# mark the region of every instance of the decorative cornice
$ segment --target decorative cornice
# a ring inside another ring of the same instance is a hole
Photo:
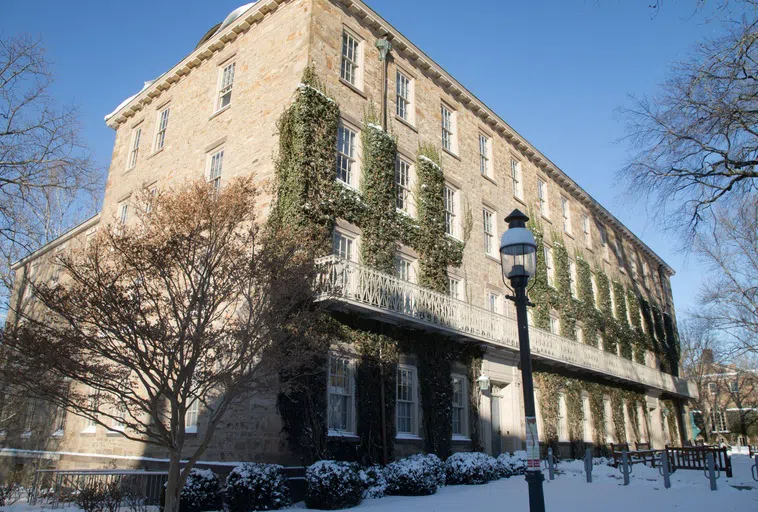
[[[359,18],[380,37],[385,37],[392,43],[393,49],[437,82],[444,90],[477,116],[488,126],[503,137],[535,165],[576,198],[598,217],[611,225],[642,252],[652,258],[669,277],[676,273],[670,266],[620,221],[548,158],[439,65],[373,10],[360,0],[329,0],[341,4],[352,14]],[[224,30],[215,35],[126,103],[107,120],[107,124],[114,129],[136,114],[207,59],[276,10],[282,4],[292,0],[260,0]]]

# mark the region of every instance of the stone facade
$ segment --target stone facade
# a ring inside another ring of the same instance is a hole
[[[212,154],[224,149],[222,183],[235,176],[252,174],[261,192],[260,219],[267,217],[277,144],[277,120],[293,98],[305,68],[311,63],[326,85],[328,94],[338,102],[344,121],[358,128],[369,105],[382,106],[382,65],[375,42],[385,37],[392,42],[387,78],[389,130],[397,138],[400,155],[413,163],[420,143],[441,148],[441,104],[453,112],[455,140],[451,151],[441,150],[446,181],[457,189],[461,214],[470,209],[473,223],[462,266],[449,271],[463,283],[463,300],[486,309],[489,293],[497,293],[503,309],[508,307],[498,257],[484,253],[483,207],[494,213],[496,234],[506,228],[502,218],[515,208],[534,213],[540,211],[538,179],[546,183],[549,212],[540,218],[548,245],[553,231],[562,232],[570,255],[580,251],[609,276],[649,298],[673,316],[669,278],[674,271],[535,148],[362,2],[347,0],[260,0],[106,119],[116,134],[101,215],[16,264],[15,301],[22,305],[26,278],[48,279],[51,271],[48,262],[57,249],[84,242],[89,233],[120,221],[121,207],[142,190],[157,187],[164,191],[181,182],[209,176]],[[102,467],[143,465],[164,456],[100,427],[87,434],[83,419],[69,414],[63,437],[53,437],[42,428],[28,437],[8,430],[0,445],[23,451],[5,453],[26,461],[34,449],[58,453],[61,465]],[[296,464],[299,458],[286,447],[272,396],[231,416],[218,432],[203,459],[213,461],[252,460]],[[482,428],[482,443],[487,451],[521,449],[523,434],[521,391],[516,353],[493,348],[487,350],[482,369],[494,385],[480,403],[482,425],[492,425],[491,411],[497,410],[502,445],[494,449],[493,428]],[[358,81],[356,87],[340,78],[342,39],[345,29],[359,41]],[[398,69],[412,81],[411,114],[407,121],[396,116],[396,79]],[[219,110],[219,90],[226,66],[236,65],[230,106]],[[488,138],[488,177],[480,172],[480,134]],[[510,161],[520,164],[522,198],[515,197]],[[421,449],[417,441],[397,441],[397,456]],[[158,150],[161,113],[170,108],[164,145]],[[566,198],[570,228],[564,232],[561,198]],[[650,391],[650,411],[659,409],[657,393]],[[617,241],[624,261],[629,262],[623,269],[613,248]],[[584,239],[584,215],[589,219],[590,239]],[[136,132],[140,134],[139,151],[132,162]],[[650,435],[662,445],[664,433],[656,431]],[[607,231],[607,248],[602,242],[601,229]],[[456,449],[471,449],[460,441]],[[650,277],[642,280],[643,266]]]

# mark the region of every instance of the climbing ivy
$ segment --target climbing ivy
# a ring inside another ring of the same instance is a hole
[[[578,291],[579,299],[577,306],[577,318],[583,322],[584,342],[594,347],[598,347],[598,336],[600,333],[600,313],[595,306],[595,301],[591,281],[592,274],[590,264],[580,256],[577,257]]]
[[[571,339],[576,339],[576,323],[577,319],[576,306],[576,302],[572,295],[571,288],[571,281],[568,252],[565,246],[559,242],[554,243],[553,251],[555,266],[556,290],[554,295],[557,300],[556,308],[560,313],[560,331],[562,336]],[[558,237],[554,235],[554,240]]]

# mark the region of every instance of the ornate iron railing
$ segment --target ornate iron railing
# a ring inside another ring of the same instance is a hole
[[[396,321],[422,325],[457,336],[487,343],[518,351],[519,344],[516,321],[510,316],[495,313],[408,282],[358,263],[335,256],[328,256],[317,261],[321,267],[319,292],[321,300],[332,300],[391,317]],[[696,386],[691,382],[576,341],[533,327],[530,331],[531,350],[535,357],[559,364],[587,370],[683,396],[697,397]]]

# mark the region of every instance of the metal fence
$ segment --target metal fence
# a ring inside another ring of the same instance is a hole
[[[51,470],[36,470],[29,498],[30,505],[46,504],[54,508],[73,501],[78,493],[83,489],[95,486],[117,486],[123,496],[139,500],[142,505],[149,506],[159,506],[168,475],[167,471],[121,470]]]

